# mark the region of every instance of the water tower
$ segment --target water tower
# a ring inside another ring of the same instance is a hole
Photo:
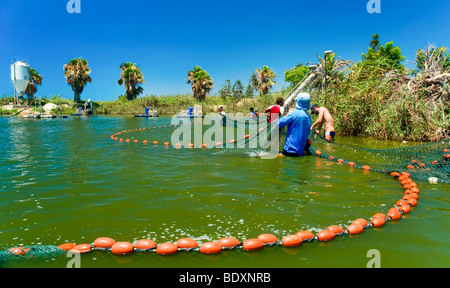
[[[23,62],[19,61],[18,61],[11,65],[11,79],[13,83],[14,87],[14,104],[18,104],[18,97],[19,97],[23,96],[28,85],[31,80],[30,73],[30,69],[29,65]]]

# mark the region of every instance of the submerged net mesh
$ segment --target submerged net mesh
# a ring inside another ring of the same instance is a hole
[[[50,258],[63,257],[67,254],[67,251],[61,249],[56,246],[52,245],[37,245],[35,246],[14,247],[0,251],[0,267],[5,264],[14,263],[15,261],[20,262],[26,261],[27,262],[34,262],[32,261],[40,262],[46,260]]]
[[[428,181],[431,178],[437,178],[437,182],[450,183],[450,139],[403,148],[383,149],[370,149],[358,147],[350,145],[327,141],[321,135],[313,136],[308,139],[312,139],[311,153],[316,153],[317,149],[321,157],[336,161],[342,159],[344,163],[355,162],[355,167],[362,168],[369,165],[370,170],[386,173],[407,171],[416,180]]]

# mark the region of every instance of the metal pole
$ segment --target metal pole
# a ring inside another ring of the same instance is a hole
[[[16,64],[15,66],[16,61],[14,57],[13,66],[13,72],[14,76],[13,83],[14,96],[13,105],[16,105],[16,92],[15,85],[16,79],[15,68]]]

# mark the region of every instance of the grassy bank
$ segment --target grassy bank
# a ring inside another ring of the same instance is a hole
[[[217,112],[217,105],[223,105],[226,112],[235,113],[241,112],[245,114],[249,112],[249,108],[252,107],[259,111],[263,111],[269,106],[274,104],[276,98],[282,96],[284,92],[279,92],[260,97],[239,99],[230,98],[224,99],[220,97],[212,96],[206,97],[205,101],[199,101],[192,96],[183,94],[160,96],[153,95],[140,97],[131,101],[126,99],[124,96],[114,101],[94,102],[94,109],[96,114],[107,114],[124,115],[139,114],[143,113],[145,108],[148,107],[152,110],[156,110],[159,115],[173,115],[186,110],[190,107],[194,107],[194,105],[201,105],[203,113]]]
[[[311,92],[312,102],[327,107],[334,118],[337,135],[361,135],[378,139],[393,140],[422,141],[426,142],[438,140],[450,137],[450,121],[449,104],[439,99],[431,101],[419,93],[410,93],[405,83],[401,84],[387,80],[379,79],[371,81],[349,85],[340,89],[329,89],[326,94],[316,90]],[[94,102],[94,114],[109,115],[132,115],[144,113],[146,107],[157,111],[160,116],[171,116],[196,105],[202,105],[202,110],[204,114],[217,111],[217,105],[223,105],[226,112],[247,114],[251,106],[261,113],[269,106],[274,104],[277,97],[285,97],[289,90],[287,89],[280,92],[253,98],[235,99],[230,97],[226,99],[216,96],[209,96],[203,101],[199,101],[192,96],[184,94],[159,96],[153,95],[140,97],[130,101],[123,96],[114,101]],[[43,98],[44,102],[59,105],[63,108],[63,114],[70,114],[76,112],[78,105],[71,100],[64,99],[57,95],[49,98]],[[0,115],[11,115],[12,111],[0,110]],[[1,101],[6,102],[12,99],[5,97]],[[315,121],[317,116],[313,115],[311,120]],[[58,111],[52,111],[54,115]]]

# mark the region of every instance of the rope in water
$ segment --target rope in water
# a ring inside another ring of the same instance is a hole
[[[121,131],[113,134],[109,137],[113,140],[121,142],[132,143],[130,142],[136,143],[140,143],[147,144],[151,143],[155,146],[161,143],[160,141],[156,140],[152,141],[135,139],[132,137],[128,138],[123,136],[128,133],[132,132],[136,132],[148,130],[154,130],[160,128],[164,128],[175,127],[184,125],[188,125],[190,124],[176,124],[174,125],[162,125],[145,128],[139,128]],[[214,146],[215,147],[219,148],[223,147],[224,143],[220,142],[216,142]],[[228,142],[233,145],[238,145],[237,139],[232,139]],[[182,147],[182,143],[172,143],[173,147],[178,148]],[[197,125],[197,124],[204,125],[202,122],[191,122],[190,125]],[[246,134],[242,140],[244,141],[250,138],[250,134]],[[171,143],[167,141],[162,143],[167,147],[171,145]],[[205,143],[203,143],[201,148],[206,148],[209,146]],[[190,143],[187,148],[194,148],[194,144]],[[260,128],[257,132],[261,132],[265,130],[264,128]],[[213,124],[213,122],[210,123]]]

